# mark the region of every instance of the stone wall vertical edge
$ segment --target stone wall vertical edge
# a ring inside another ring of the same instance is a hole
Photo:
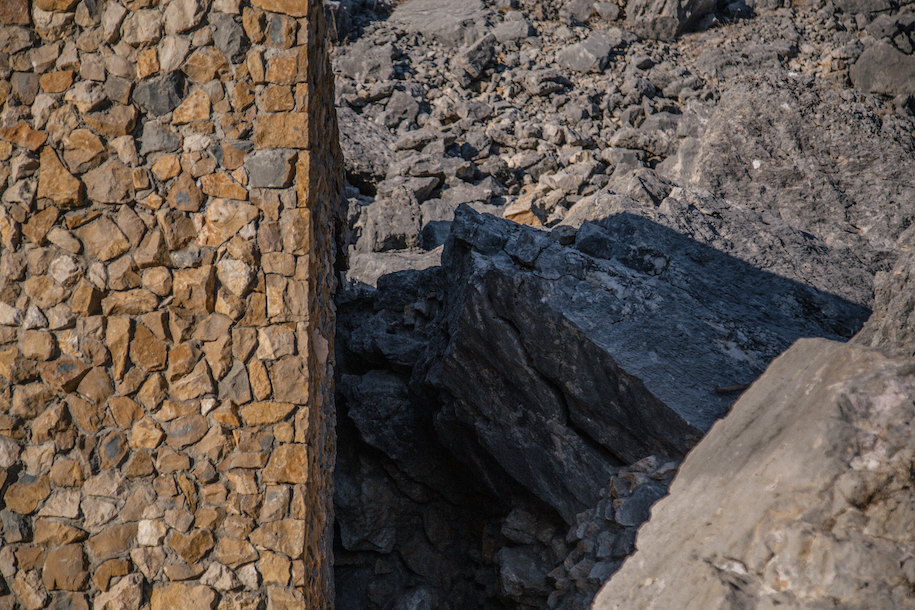
[[[341,226],[342,172],[321,0],[3,0],[0,4],[0,588],[0,608],[190,609],[332,608],[332,479],[335,451],[333,377],[335,231]]]

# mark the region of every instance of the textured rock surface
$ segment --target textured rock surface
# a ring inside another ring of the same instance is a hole
[[[638,549],[596,597],[594,608],[703,607],[744,608],[764,603],[789,608],[807,608],[818,605],[909,607],[911,600],[904,558],[913,544],[907,528],[911,490],[906,474],[914,461],[907,431],[915,388],[909,361],[888,359],[874,350],[818,340],[803,340],[779,357],[686,459],[666,498],[657,504],[637,538]]]
[[[0,608],[70,608],[76,610],[331,608],[332,471],[335,451],[333,377],[335,237],[344,224],[342,171],[322,2],[202,0],[19,1],[0,1],[0,494]],[[264,124],[294,127],[267,136]]]

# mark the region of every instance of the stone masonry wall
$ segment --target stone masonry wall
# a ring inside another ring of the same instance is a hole
[[[321,0],[0,0],[0,486],[0,608],[81,608],[103,610],[332,608],[332,477],[335,449],[333,396],[334,234],[339,223],[342,178]]]

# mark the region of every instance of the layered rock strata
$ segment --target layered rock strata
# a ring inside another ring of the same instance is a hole
[[[321,2],[213,0],[10,1],[0,11],[0,438],[1,608],[257,608],[329,608],[333,605],[330,547],[334,422],[332,383],[334,256],[342,178]]]

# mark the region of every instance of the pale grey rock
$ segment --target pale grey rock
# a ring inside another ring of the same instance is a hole
[[[896,589],[906,578],[907,563],[898,560],[911,549],[908,512],[898,507],[910,505],[911,488],[893,483],[908,474],[915,461],[908,435],[892,432],[908,426],[915,397],[915,384],[910,361],[889,359],[875,350],[818,339],[803,339],[772,363],[764,375],[738,400],[731,411],[686,458],[667,496],[653,507],[650,520],[638,531],[638,549],[594,599],[594,610],[682,607],[684,600],[702,600],[703,607],[738,609],[777,606],[792,609],[833,606],[839,598],[843,607],[874,607],[875,600],[885,600],[886,607],[905,607]]]

